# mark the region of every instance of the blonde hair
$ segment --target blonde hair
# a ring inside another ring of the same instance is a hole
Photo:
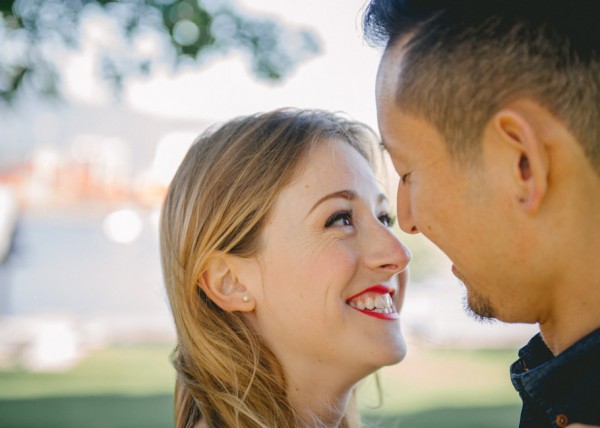
[[[302,424],[287,397],[285,377],[281,365],[240,313],[224,311],[210,300],[196,283],[206,269],[208,258],[217,251],[248,257],[257,253],[261,246],[260,234],[278,194],[294,178],[311,147],[320,141],[336,138],[347,142],[369,160],[373,159],[373,132],[366,126],[320,110],[284,109],[235,119],[200,136],[191,147],[175,175],[168,191],[162,212],[160,230],[162,266],[168,295],[176,326],[178,342],[173,355],[173,363],[177,372],[175,395],[175,428],[192,428],[201,418],[210,427],[250,427],[271,428],[297,427]],[[343,420],[342,427],[355,427],[360,425],[356,410],[350,410]]]

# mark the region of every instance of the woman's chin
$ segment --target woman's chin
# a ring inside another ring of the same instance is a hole
[[[377,361],[373,364],[372,368],[371,373],[376,371],[382,368],[387,366],[391,366],[400,363],[406,357],[407,351],[407,346],[402,335],[394,343],[394,344],[384,352],[379,352]]]
[[[390,360],[388,364],[384,364],[387,366],[396,364],[402,361],[405,357],[407,353],[407,346],[405,341],[402,335],[399,339],[390,356]]]

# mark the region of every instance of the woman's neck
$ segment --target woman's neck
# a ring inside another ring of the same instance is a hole
[[[316,382],[307,383],[305,382],[298,383],[288,377],[288,396],[291,404],[302,420],[307,426],[323,428],[335,427],[339,427],[342,420],[346,414],[352,397],[353,385],[346,387],[336,389],[325,377]]]
[[[300,419],[308,426],[322,428],[336,428],[340,426],[342,420],[345,416],[351,394],[350,392],[347,397],[337,399],[335,402],[330,401],[318,396],[310,397],[302,396],[290,397],[293,406],[298,412]]]

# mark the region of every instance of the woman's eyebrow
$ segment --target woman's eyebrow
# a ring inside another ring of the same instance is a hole
[[[355,199],[357,196],[355,191],[349,190],[341,190],[334,192],[330,193],[320,198],[311,208],[308,212],[307,216],[313,211],[322,203],[325,201],[338,198],[350,201]]]
[[[357,198],[356,192],[349,190],[342,190],[333,192],[324,196],[317,201],[311,208],[308,212],[307,217],[313,211],[322,203],[327,200],[339,198],[344,200],[351,201]],[[388,202],[386,195],[382,193],[377,195],[377,203],[380,204],[384,202]]]

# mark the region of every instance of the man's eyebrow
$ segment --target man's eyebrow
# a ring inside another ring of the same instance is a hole
[[[319,206],[319,205],[328,200],[338,198],[350,201],[355,199],[357,196],[355,192],[351,190],[341,190],[326,195],[319,199],[311,208],[308,212],[307,216]]]
[[[390,150],[390,147],[383,138],[381,138],[379,144],[380,148],[385,152],[392,158],[392,154]],[[406,160],[402,153],[397,151],[396,150],[393,154],[393,158],[396,162],[400,161],[404,161]]]
[[[381,138],[379,144],[380,148],[386,151],[388,151],[387,146],[383,138]]]

